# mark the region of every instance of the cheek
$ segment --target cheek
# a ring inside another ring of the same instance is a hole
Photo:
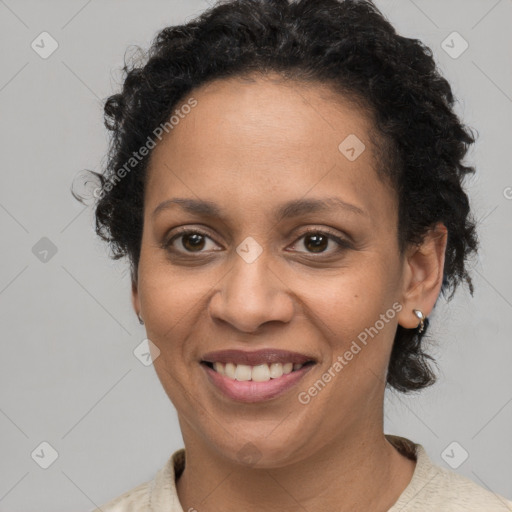
[[[190,376],[191,364],[195,364],[195,355],[192,344],[187,342],[194,329],[204,290],[199,286],[199,282],[185,273],[172,272],[170,265],[156,263],[149,263],[140,267],[140,284],[139,293],[144,314],[147,333],[147,337],[157,346],[160,351],[159,355],[154,362],[154,368],[161,383],[169,398],[178,410],[183,412],[188,410],[195,399],[191,395]]]
[[[380,263],[372,262],[367,258],[361,264],[350,268],[339,269],[335,275],[331,274],[327,276],[318,275],[313,277],[301,278],[295,278],[296,289],[301,298],[331,329],[333,334],[353,333],[374,324],[377,319],[391,307],[396,296],[396,281],[392,267],[385,268]]]
[[[385,269],[382,264],[368,262],[359,269],[341,270],[338,276],[325,279],[320,287],[312,288],[303,283],[304,290],[310,290],[303,298],[311,310],[311,319],[316,319],[316,328],[322,331],[326,348],[331,358],[330,365],[339,364],[331,372],[341,376],[335,380],[341,385],[337,392],[344,396],[350,389],[358,397],[361,391],[380,385],[377,379],[384,379],[397,324],[397,308],[402,307],[395,301],[396,293],[392,267]]]
[[[273,269],[283,282],[282,293],[290,295],[285,300],[293,300],[296,304],[300,315],[291,321],[297,325],[303,323],[316,324],[317,333],[342,349],[366,329],[371,327],[392,305],[396,294],[396,286],[398,269],[394,262],[393,254],[384,254],[382,246],[379,250],[357,253],[343,266],[336,269],[309,269],[305,266],[284,264]],[[191,333],[209,321],[206,314],[213,290],[218,290],[229,276],[225,276],[225,266],[185,268],[171,265],[167,260],[149,250],[141,252],[139,294],[149,335],[153,337],[161,350],[177,352]],[[391,326],[387,323],[383,332],[388,331]]]
[[[147,260],[140,268],[140,283],[139,291],[142,308],[145,313],[146,324],[151,327],[154,334],[163,339],[174,336],[174,332],[180,329],[181,325],[190,322],[190,318],[202,303],[207,285],[204,275],[200,277],[192,271],[176,270],[168,263]]]
[[[184,384],[189,379],[190,365],[195,363],[196,355],[193,351],[194,345],[186,342],[194,331],[197,318],[197,311],[201,307],[202,296],[204,291],[196,280],[170,271],[170,267],[159,269],[158,265],[148,266],[148,270],[142,269],[139,292],[145,320],[147,336],[160,350],[159,356],[154,362],[154,368],[166,392],[173,403],[180,402],[189,393]]]

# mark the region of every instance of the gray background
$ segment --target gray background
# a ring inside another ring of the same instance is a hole
[[[151,366],[146,367],[131,353],[146,335],[131,309],[129,279],[125,264],[108,260],[106,247],[94,236],[91,210],[77,203],[70,194],[71,183],[81,169],[101,170],[108,139],[102,122],[102,100],[117,90],[124,53],[129,44],[147,46],[160,28],[190,19],[209,5],[201,0],[104,1],[94,0],[52,1],[0,0],[0,36],[3,50],[0,71],[0,137],[2,144],[0,203],[2,258],[0,268],[0,311],[3,340],[0,361],[0,511],[49,511],[90,510],[153,476],[182,441],[175,412]],[[423,444],[436,464],[450,468],[442,454],[454,440],[470,455],[455,471],[508,498],[512,498],[512,342],[512,282],[511,263],[512,176],[510,171],[512,72],[510,64],[512,0],[383,0],[376,2],[402,35],[421,39],[433,49],[437,62],[458,96],[457,111],[480,135],[468,158],[478,171],[468,184],[480,230],[482,250],[473,267],[476,297],[461,289],[450,304],[441,298],[432,317],[434,337],[442,341],[432,350],[441,368],[438,385],[410,398],[389,392],[386,399],[386,432],[403,435]],[[45,60],[30,47],[42,31],[48,31],[60,47]],[[456,59],[447,54],[440,44],[455,30],[469,43],[469,48]],[[50,452],[39,444],[45,440],[59,453],[56,461],[46,470],[38,465]],[[45,236],[56,246],[57,253],[44,256],[38,243]],[[460,459],[462,452],[460,446],[447,450],[452,460]]]

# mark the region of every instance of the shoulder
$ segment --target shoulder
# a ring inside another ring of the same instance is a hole
[[[472,480],[455,472],[433,464],[435,471],[430,482],[425,487],[422,500],[427,503],[433,503],[438,504],[440,510],[467,512],[469,511],[502,512],[512,512],[512,502],[501,496],[481,486]]]
[[[149,511],[149,495],[150,495],[149,491],[151,482],[145,482],[119,496],[98,508],[93,510],[93,512],[136,512]]]
[[[416,460],[416,467],[411,481],[389,512],[397,512],[403,510],[409,512],[478,512],[512,512],[512,501],[481,486],[474,481],[455,472],[434,464],[421,444],[417,444],[405,438],[387,435],[388,440],[405,456],[404,447],[407,446],[409,454],[414,453]]]
[[[112,500],[98,508],[94,509],[93,512],[183,512],[179,500],[175,484],[184,468],[185,462],[185,451],[183,448],[174,452],[163,467],[158,471],[153,479],[147,482],[143,483]]]

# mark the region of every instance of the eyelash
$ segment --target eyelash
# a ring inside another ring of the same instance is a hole
[[[344,250],[352,247],[349,241],[338,236],[327,230],[321,229],[310,228],[301,233],[301,234],[292,245],[294,245],[300,240],[309,234],[325,235],[330,240],[334,241],[338,246],[336,250],[332,253],[337,254]],[[184,252],[177,250],[172,246],[174,241],[186,235],[196,234],[213,240],[208,234],[196,229],[182,228],[167,241],[163,243],[162,247],[169,251],[182,255],[202,254],[202,252],[195,253],[186,251]],[[313,255],[318,254],[317,258],[328,255],[333,255],[328,252],[323,252],[321,253],[307,253],[305,254]]]

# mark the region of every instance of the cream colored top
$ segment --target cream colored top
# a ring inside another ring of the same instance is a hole
[[[471,480],[452,471],[433,464],[422,445],[418,444],[399,436],[386,435],[387,439],[405,456],[417,461],[414,473],[410,482],[398,499],[388,512],[512,512],[512,502],[480,486]],[[158,471],[153,480],[143,483],[92,512],[183,512],[177,493],[175,484],[185,466],[185,449],[183,448],[173,453],[164,467]]]

